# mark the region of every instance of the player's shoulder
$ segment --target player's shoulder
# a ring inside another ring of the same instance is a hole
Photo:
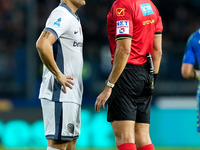
[[[61,16],[64,18],[69,18],[73,16],[74,15],[70,15],[71,13],[71,9],[65,5],[62,5],[62,3],[58,6],[52,11],[50,16],[52,17],[56,17]]]
[[[200,32],[200,29],[197,30],[189,36],[188,40],[187,41],[187,45],[186,43],[187,46],[192,45],[196,45],[196,43],[199,47]]]
[[[195,38],[199,39],[200,37],[200,27],[199,29],[195,31],[195,32],[190,35],[189,39],[195,39]]]
[[[67,12],[68,14],[68,12],[64,7],[60,6],[56,7],[51,13],[51,14],[58,15],[66,15]]]
[[[200,28],[197,30],[196,30],[194,34],[196,34],[196,36],[200,37]]]

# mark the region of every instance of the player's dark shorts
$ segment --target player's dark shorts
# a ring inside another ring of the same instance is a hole
[[[108,107],[107,120],[108,122],[126,120],[130,120],[135,121],[139,123],[150,123],[150,110],[153,91],[153,84],[154,86],[153,79],[153,75],[148,73],[148,69],[146,64],[142,65],[137,65],[127,64],[124,70],[115,85],[112,91],[112,93],[109,99],[108,100]]]

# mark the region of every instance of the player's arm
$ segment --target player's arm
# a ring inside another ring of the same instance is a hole
[[[181,72],[183,78],[192,79],[194,78],[194,73],[193,68],[194,68],[192,64],[184,63],[182,63]]]
[[[67,93],[66,92],[66,86],[67,86],[72,89],[73,82],[70,80],[73,80],[74,79],[70,76],[66,76],[61,72],[56,63],[54,59],[52,47],[53,44],[56,40],[55,36],[49,31],[43,31],[38,39],[36,43],[36,47],[38,51],[40,58],[41,59],[43,63],[55,77],[58,82],[63,86],[63,92]]]
[[[195,70],[193,65],[188,63],[182,63],[181,72],[183,78],[190,79],[199,79],[200,77],[200,71],[199,70]]]
[[[162,35],[160,34],[156,34],[154,37],[153,46],[152,59],[155,71],[155,74],[158,74],[160,66],[162,55]]]
[[[56,76],[59,74],[61,74],[61,72],[58,67],[54,59],[53,54],[52,46],[53,44],[56,40],[55,36],[49,31],[43,31],[36,43],[36,47],[38,51],[40,57],[43,63],[49,70],[50,71]]]

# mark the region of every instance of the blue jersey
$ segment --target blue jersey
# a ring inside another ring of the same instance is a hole
[[[183,59],[183,63],[188,63],[194,65],[195,65],[197,62],[199,67],[200,63],[200,28],[190,36],[187,42],[184,58]]]
[[[197,63],[199,67],[200,70],[200,28],[190,36],[187,42],[184,58],[183,56],[183,63],[187,63],[193,65],[193,66]],[[197,93],[197,99],[198,103],[197,112],[197,129],[199,133],[200,131],[200,81],[198,86]]]

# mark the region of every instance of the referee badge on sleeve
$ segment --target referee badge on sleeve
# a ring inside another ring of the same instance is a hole
[[[125,8],[117,8],[116,11],[117,16],[124,16],[125,14]]]
[[[129,21],[125,20],[120,20],[122,21],[117,21],[116,23],[117,29],[116,27],[117,32],[116,30],[116,35],[123,34],[129,34]]]

